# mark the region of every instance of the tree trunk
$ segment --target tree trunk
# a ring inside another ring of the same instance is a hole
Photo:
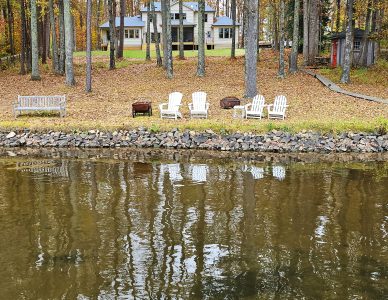
[[[46,39],[46,33],[47,19],[47,15],[46,10],[41,23],[42,27],[41,28],[41,35],[42,51],[41,56],[42,54],[42,64],[47,64],[47,51],[46,49],[48,45],[47,46]]]
[[[120,41],[117,56],[118,58],[122,58],[123,57],[124,41],[124,20],[126,8],[125,5],[125,0],[120,0],[120,29],[119,33],[120,35],[119,37]]]
[[[308,49],[308,65],[312,65],[315,63],[315,59],[319,54],[319,43],[320,21],[320,0],[310,0],[309,3],[309,26]]]
[[[246,21],[245,44],[245,97],[253,98],[257,93],[257,11],[258,9],[257,4],[257,0],[245,0],[244,4],[245,8],[244,11],[246,15]]]
[[[219,12],[220,0],[216,0],[215,16],[215,17],[219,17]]]
[[[40,80],[39,65],[39,53],[38,42],[37,13],[36,0],[31,0],[31,43],[32,63],[32,67],[31,80]]]
[[[362,66],[367,66],[367,60],[369,49],[368,50],[369,40],[369,36],[371,28],[372,8],[372,0],[368,0],[367,13],[365,25],[365,29],[363,35],[360,47],[360,53],[358,58],[357,65]]]
[[[205,0],[199,0],[198,3],[198,59],[197,72],[197,76],[201,77],[205,76],[205,39],[204,24],[205,4]]]
[[[350,83],[350,71],[352,63],[353,55],[353,0],[347,0],[347,7],[346,5],[347,13],[347,21],[345,45],[345,51],[343,68],[341,78],[341,83]]]
[[[64,7],[63,0],[59,0],[58,2],[59,10],[59,38],[60,42],[59,53],[59,73],[64,76],[65,70],[65,60],[66,56],[65,47],[65,36],[64,15]]]
[[[336,31],[339,32],[341,31],[340,26],[341,28],[341,0],[336,0],[337,4],[336,21]]]
[[[20,23],[21,31],[21,46],[20,65],[20,74],[25,76],[26,72],[25,66],[26,58],[26,47],[27,49],[26,40],[27,39],[26,32],[26,24],[25,7],[24,0],[20,0],[20,5],[21,25]]]
[[[146,36],[146,60],[149,61],[151,60],[150,48],[151,40],[150,23],[150,15],[151,17],[150,10],[150,2],[148,2],[147,5],[147,19]]]
[[[184,59],[184,41],[183,37],[184,33],[183,24],[183,0],[179,0],[179,57],[180,59]]]
[[[157,66],[162,66],[162,60],[160,50],[160,43],[158,30],[157,25],[157,16],[155,12],[155,9],[154,0],[151,0],[151,6],[152,14],[154,37],[155,46],[157,61]]]
[[[73,50],[74,44],[73,40],[74,36],[72,17],[70,7],[70,0],[63,0],[64,8],[64,18],[65,40],[65,49],[66,55],[65,66],[66,84],[70,86],[76,85],[75,84],[73,65]]]
[[[7,0],[8,18],[9,43],[10,47],[11,60],[12,62],[14,61],[15,49],[14,43],[13,24],[14,20],[13,19],[13,14],[12,7],[10,1],[11,0]]]
[[[290,73],[294,73],[297,72],[298,68],[297,63],[298,54],[299,38],[299,18],[300,2],[299,0],[295,0],[294,6],[293,35],[292,49],[290,57],[290,70],[289,68]]]
[[[279,24],[278,15],[278,11],[276,5],[276,3],[273,3],[273,28],[274,44],[274,48],[277,52],[279,49],[279,29],[278,22]]]
[[[51,54],[51,48],[50,50],[51,44],[51,40],[50,23],[50,18],[49,13],[46,13],[45,27],[46,45],[46,57],[50,59],[52,59]]]
[[[96,18],[96,27],[97,45],[97,49],[100,50],[101,48],[101,42],[99,26],[100,26],[100,22],[101,6],[102,1],[101,0],[97,0]]]
[[[91,76],[92,62],[91,52],[92,48],[92,29],[91,31],[92,24],[91,26],[92,20],[92,0],[87,0],[87,4],[86,29],[86,93],[91,92],[92,88]]]
[[[285,5],[284,0],[280,0],[280,35],[279,54],[279,60],[278,77],[283,78],[285,77],[285,71],[284,52],[285,30],[284,26],[285,22]]]
[[[109,23],[110,45],[110,70],[115,69],[115,16],[113,12],[113,1],[115,0],[108,0],[109,19]]]
[[[305,66],[308,65],[308,59],[309,39],[309,0],[303,0],[303,54],[304,64]]]
[[[163,66],[166,70],[167,66],[168,54],[168,50],[167,31],[167,27],[168,19],[171,25],[171,23],[170,16],[167,17],[166,6],[166,2],[169,0],[161,0],[161,6],[162,26],[162,37],[163,57]]]
[[[231,54],[231,58],[235,58],[236,40],[236,0],[231,0],[231,6],[232,24],[233,28],[232,29],[232,37]]]
[[[55,19],[54,15],[54,11],[53,0],[49,0],[49,11],[50,19],[51,31],[52,39],[51,37],[52,43],[52,67],[54,72],[56,73],[60,73],[59,70],[59,61],[57,44],[56,29]]]
[[[167,45],[166,49],[167,51],[167,57],[166,66],[167,76],[169,79],[173,78],[173,67],[172,48],[172,42],[171,27],[170,8],[170,2],[169,0],[165,0],[165,8],[167,18],[166,27],[166,33],[167,31],[166,39]]]

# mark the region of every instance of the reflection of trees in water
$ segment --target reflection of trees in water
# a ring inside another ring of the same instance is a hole
[[[12,271],[12,278],[21,278],[21,289],[27,291],[37,286],[47,286],[32,295],[37,298],[75,297],[77,293],[95,297],[99,295],[118,297],[126,295],[132,298],[162,298],[167,295],[172,298],[184,295],[194,298],[235,297],[254,297],[258,295],[271,298],[297,297],[316,298],[325,297],[334,292],[345,300],[365,290],[376,299],[385,293],[383,274],[388,263],[384,257],[387,221],[384,195],[387,181],[383,178],[376,182],[369,172],[354,170],[308,172],[288,166],[275,174],[272,166],[252,166],[245,168],[238,164],[224,165],[173,162],[166,164],[126,161],[118,162],[66,161],[68,168],[68,180],[44,180],[13,170],[0,169],[0,177],[5,179],[0,188],[0,200],[6,196],[6,206],[0,208],[5,214],[4,222],[15,223],[14,230],[5,229],[0,231],[0,238],[10,241],[9,248],[23,258],[12,263],[19,267]],[[0,250],[0,257],[10,255]],[[39,264],[35,265],[40,253],[42,258]],[[17,236],[15,242],[9,237]]]

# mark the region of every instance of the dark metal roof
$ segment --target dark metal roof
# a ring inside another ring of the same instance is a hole
[[[334,39],[345,39],[346,37],[346,33],[344,30],[343,32],[335,33],[332,34],[329,38],[333,40]],[[360,28],[355,28],[354,31],[354,38],[362,38],[365,31],[366,30],[358,29]]]

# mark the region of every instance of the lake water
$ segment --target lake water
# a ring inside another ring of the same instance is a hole
[[[102,155],[98,153],[74,155],[63,153],[22,156],[11,153],[0,158],[0,299],[263,299],[388,299],[388,161],[357,162],[352,159],[319,162],[319,156],[311,160],[273,157],[249,158],[220,158],[220,153],[207,157],[175,153],[123,153]]]

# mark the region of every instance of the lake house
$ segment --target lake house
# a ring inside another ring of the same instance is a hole
[[[233,22],[231,18],[225,16],[215,17],[215,10],[206,4],[205,9],[205,44],[207,49],[211,49],[230,48],[232,43],[232,34]],[[124,49],[145,49],[146,45],[147,19],[147,8],[145,7],[140,9],[141,15],[124,18]],[[184,47],[186,50],[193,49],[197,49],[198,45],[198,2],[183,2],[183,24],[184,28],[183,35]],[[179,43],[179,2],[171,2],[171,17],[173,50],[177,50]],[[109,46],[109,23],[108,21],[100,26],[100,35],[102,48],[107,50]],[[155,2],[155,9],[158,32],[160,42],[162,43],[161,35],[162,27],[161,2]],[[151,35],[152,47],[154,46],[154,34],[153,25],[151,22],[150,31]],[[119,31],[120,23],[120,18],[116,17],[115,22],[116,30]],[[236,32],[241,24],[236,23]],[[238,44],[238,33],[236,36],[236,44]],[[152,18],[150,21],[153,22]]]

